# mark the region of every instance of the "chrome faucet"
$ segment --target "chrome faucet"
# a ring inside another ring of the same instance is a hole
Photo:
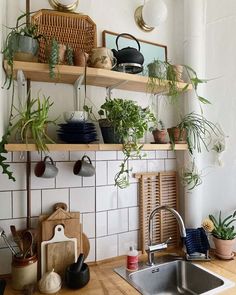
[[[181,216],[180,215],[176,210],[168,206],[164,205],[159,205],[161,206],[156,207],[151,213],[149,217],[149,224],[148,228],[149,234],[149,238],[148,245],[146,251],[148,255],[148,260],[147,264],[150,266],[154,265],[154,253],[160,250],[165,249],[167,248],[168,244],[168,243],[171,239],[171,237],[167,239],[168,240],[162,243],[153,245],[152,242],[152,224],[153,218],[159,210],[166,210],[172,213],[176,219],[178,223],[181,237],[184,238],[186,237],[186,232],[184,223]]]

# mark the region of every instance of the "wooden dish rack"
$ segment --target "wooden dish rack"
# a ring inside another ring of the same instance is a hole
[[[139,181],[139,196],[140,214],[139,218],[140,230],[140,248],[144,254],[145,252],[145,247],[148,243],[148,225],[149,217],[151,213],[157,206],[162,205],[167,205],[172,208],[178,210],[178,201],[177,178],[176,172],[159,172],[157,173],[136,173],[135,176]],[[162,211],[155,215],[153,219],[152,240],[154,244],[164,242],[170,237],[173,238],[168,245],[175,247],[179,244],[179,233],[176,219],[173,216],[169,211]]]

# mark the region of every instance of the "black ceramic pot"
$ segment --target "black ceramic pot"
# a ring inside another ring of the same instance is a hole
[[[72,264],[66,268],[65,277],[65,282],[68,287],[72,289],[79,289],[83,287],[89,282],[90,278],[90,274],[88,265],[85,263],[84,262],[80,271],[75,271],[75,264]]]

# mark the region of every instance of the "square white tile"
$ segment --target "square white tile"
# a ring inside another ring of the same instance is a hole
[[[17,218],[26,217],[27,213],[27,198],[26,191],[13,191],[13,218]]]
[[[97,211],[101,211],[115,209],[117,208],[117,188],[114,186],[102,186],[100,187],[96,187],[96,209]]]
[[[90,250],[88,256],[85,260],[86,264],[88,262],[94,262],[95,260],[95,239],[89,239],[90,246]]]
[[[12,201],[11,192],[0,192],[0,219],[8,219],[12,217]]]
[[[54,151],[56,152],[51,152],[46,154],[51,157],[53,160],[54,161],[69,161],[69,152],[65,151],[60,151],[62,152]]]
[[[96,154],[96,158],[97,162],[99,160],[116,160],[117,158],[117,152],[115,151],[97,151]]]
[[[118,189],[118,208],[129,207],[133,206],[137,206],[138,194],[138,190],[137,183],[131,183],[127,188],[123,189]]]
[[[70,191],[70,211],[78,211],[82,213],[95,212],[95,187],[85,187],[81,188],[71,188]]]
[[[132,232],[123,233],[119,234],[118,237],[118,255],[126,255],[129,250],[129,247],[132,246],[136,249],[137,249],[138,243],[138,232],[136,231],[130,231]]]
[[[97,237],[106,236],[107,234],[107,222],[108,218],[107,215],[107,211],[102,211],[104,212],[97,212],[96,215],[96,235]]]
[[[140,229],[139,228],[139,207],[133,207],[128,209],[129,211],[129,231],[136,230]]]
[[[110,258],[115,257],[118,255],[117,235],[111,235],[113,236],[109,236],[98,238],[97,240],[96,257],[97,261],[106,259]]]
[[[83,223],[83,231],[87,236],[89,238],[94,238],[95,236],[95,213],[83,213],[82,217]]]
[[[1,173],[0,176],[0,191],[18,190],[22,190],[26,189],[26,167],[25,163],[8,163],[10,164],[9,171],[13,172],[13,176],[15,177],[16,181],[10,180],[6,174]]]
[[[82,177],[74,174],[73,171],[74,163],[72,162],[57,162],[56,165],[59,171],[57,176],[56,179],[56,186],[57,188],[70,187],[81,187],[82,183]]]
[[[155,159],[156,158],[156,154],[155,151],[143,151],[146,155],[145,159]]]
[[[167,151],[167,157],[170,158],[175,159],[176,157],[176,152],[174,151]]]
[[[15,225],[16,229],[17,230],[21,230],[26,228],[26,218],[21,218],[19,219],[12,219],[0,220],[0,227],[3,228],[4,231],[11,245],[15,246],[15,244],[13,241],[12,235],[10,231],[10,225]],[[2,248],[6,247],[6,245],[3,239],[1,237],[0,242],[0,248]],[[9,252],[11,251],[9,250],[8,250]]]
[[[157,151],[156,152],[156,159],[162,159],[167,158],[167,151],[163,150],[159,150]]]
[[[177,167],[176,159],[165,159],[165,170],[168,171],[174,171],[178,168]]]
[[[107,183],[107,161],[96,161],[96,185],[106,185]]]
[[[164,171],[165,167],[164,162],[165,160],[164,159],[160,160],[158,160],[154,159],[156,160],[149,160],[147,161],[148,167],[148,172],[157,172]]]
[[[53,205],[56,203],[62,202],[67,204],[68,208],[69,206],[69,189],[50,189],[46,190],[42,190],[42,213],[44,214],[48,213],[52,213],[53,209]]]
[[[0,249],[0,255],[1,259],[0,268],[0,275],[10,274],[11,272],[11,266],[12,258],[11,251],[7,248],[2,248],[4,249]]]
[[[124,232],[128,231],[128,209],[126,208],[122,209],[108,211],[108,235],[113,234]]]
[[[108,168],[108,184],[115,184],[115,179],[114,181],[115,176],[120,170],[120,166],[122,162],[123,161],[109,161],[107,162]]]
[[[37,216],[41,215],[42,209],[42,205],[41,190],[31,190],[31,215],[33,216]]]
[[[89,187],[93,186],[94,188],[95,184],[95,175],[88,177],[82,177],[82,186],[84,187],[88,187],[89,185]]]
[[[92,161],[95,160],[95,152],[93,151],[71,151],[70,154],[70,160],[73,161],[81,160],[84,155],[88,156]]]

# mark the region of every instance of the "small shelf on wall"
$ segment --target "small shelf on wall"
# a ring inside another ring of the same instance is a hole
[[[147,90],[148,77],[144,76],[120,72],[108,70],[87,67],[87,84],[90,85],[102,87],[111,87],[124,90],[140,92],[149,92],[148,88]],[[14,61],[13,67],[14,71],[14,77],[16,77],[18,71],[23,71],[25,77],[33,81],[59,83],[75,84],[78,78],[84,74],[84,68],[75,66],[61,65],[56,66],[55,71],[58,77],[55,79],[51,79],[49,75],[49,68],[48,64],[28,62]],[[167,91],[168,85],[168,81],[162,81],[156,88],[153,92],[158,93]],[[186,83],[178,82],[179,89],[183,89],[186,85]],[[192,85],[188,85],[188,90],[192,89]],[[5,62],[5,68],[8,69],[6,61]]]
[[[63,143],[65,144],[48,144],[47,146],[50,152],[51,151],[78,151],[82,150],[93,151],[118,151],[122,150],[122,145],[120,144],[67,144]],[[11,151],[15,152],[30,151],[37,151],[35,144],[26,144],[10,143],[6,145],[5,146],[6,150],[10,152]],[[158,150],[172,150],[171,145],[172,144],[144,144],[142,149],[147,151]],[[187,144],[176,144],[174,149],[177,150],[186,150],[188,149]]]

